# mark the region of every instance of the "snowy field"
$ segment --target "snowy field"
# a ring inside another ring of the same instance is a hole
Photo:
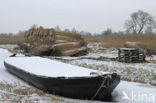
[[[117,56],[117,50],[115,49],[109,49],[99,48],[97,43],[93,44],[95,45],[88,45],[88,47],[93,48],[92,46],[94,46],[94,48],[88,55],[80,57],[47,57],[49,58],[71,64],[85,67],[102,71],[109,72],[115,72],[121,75],[122,80],[112,94],[112,101],[117,102],[131,102],[150,103],[148,102],[155,103],[156,101],[156,85],[155,87],[156,81],[156,56],[148,57],[147,56],[147,60],[150,62],[144,63],[134,63],[136,64],[120,63],[114,60]],[[12,75],[6,71],[3,63],[5,58],[6,58],[12,54],[5,49],[0,49],[0,103],[15,103],[19,101],[27,103],[51,103],[49,102],[58,103],[90,103],[88,102],[95,103],[103,103],[99,101],[94,101],[78,100],[61,97],[56,96],[49,94],[41,92],[43,91],[38,90]],[[8,45],[7,44],[7,48],[13,47]],[[5,48],[5,46],[2,47]],[[127,82],[130,81],[132,82]]]
[[[113,48],[111,49],[102,48],[98,46],[98,43],[93,44],[95,45],[91,45],[87,46],[91,49],[92,49],[90,53],[88,55],[80,57],[47,57],[49,58],[59,60],[63,62],[69,63],[71,64],[80,66],[89,68],[106,72],[115,72],[119,74],[121,76],[122,80],[139,82],[143,83],[147,83],[156,86],[156,55],[148,56],[146,57],[146,61],[148,62],[142,63],[122,63],[117,61],[118,54],[118,50]]]

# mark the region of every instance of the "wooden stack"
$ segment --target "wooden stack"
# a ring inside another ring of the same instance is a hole
[[[85,52],[87,51],[86,43],[83,38],[78,34],[69,32],[57,31],[53,30],[55,29],[45,29],[42,27],[38,27],[40,28],[32,28],[26,32],[24,38],[25,36],[25,42],[29,44],[31,46],[28,46],[27,52],[34,55],[42,55],[42,54],[46,55],[47,51],[48,53],[47,55],[64,56],[72,56],[77,54],[81,54],[80,52],[84,53]]]
[[[118,54],[118,60],[121,62],[130,63],[134,63],[145,62],[145,56],[146,58],[145,51],[144,50],[136,48],[120,48]]]

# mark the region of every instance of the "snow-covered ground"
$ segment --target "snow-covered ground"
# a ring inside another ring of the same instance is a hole
[[[114,48],[113,50],[103,53],[103,54],[99,52],[97,56],[94,52],[93,52],[83,57],[61,57],[63,58],[57,57],[52,57],[52,59],[57,59],[69,63],[76,65],[84,66],[89,67],[93,69],[97,69],[105,71],[117,72],[117,73],[121,74],[121,76],[133,79],[137,78],[141,78],[145,79],[145,77],[148,77],[149,78],[145,80],[148,82],[153,80],[153,82],[156,81],[153,77],[154,73],[156,69],[154,68],[156,67],[154,62],[153,62],[155,59],[156,61],[156,57],[154,56],[151,58],[150,56],[148,59],[152,60],[152,62],[150,63],[134,64],[130,64],[120,63],[116,61],[112,61],[108,59],[107,61],[104,60],[100,58],[101,56],[104,57],[113,58],[117,56],[116,54],[116,50]],[[156,86],[153,86],[148,83],[142,84],[144,83],[129,82],[125,81],[121,81],[119,85],[117,87],[113,92],[112,94],[113,96],[113,101],[122,102],[142,102],[146,103],[150,102],[155,103],[156,101]],[[5,58],[12,54],[11,53],[4,49],[0,49],[0,82],[4,82],[16,84],[19,84],[16,88],[19,86],[20,89],[23,86],[35,89],[16,77],[7,72],[5,68],[3,63]],[[83,101],[72,99],[71,99],[60,97],[61,100],[64,99],[62,100],[64,101],[60,101],[65,103],[68,102],[83,103],[87,103],[91,101]],[[34,102],[36,102],[35,100],[38,99],[43,102],[45,103],[50,102],[45,99],[46,98],[51,98],[52,95],[46,94],[46,95],[34,97],[35,99]],[[0,97],[1,97],[5,94],[3,93],[8,93],[8,90],[7,90],[0,88]],[[90,102],[93,103],[100,103],[102,102],[95,101]],[[3,102],[7,103],[9,101],[7,100]],[[33,97],[34,94],[30,95]],[[30,99],[26,97],[28,96],[25,97],[28,99]],[[151,79],[153,79],[152,80],[148,80]],[[128,69],[129,71],[126,70]],[[139,70],[141,71],[136,71]],[[132,73],[135,72],[137,73]],[[1,99],[0,101],[1,103]]]
[[[18,45],[16,44],[0,44],[0,48],[2,48],[12,50],[16,47],[18,47]]]
[[[19,82],[20,83],[25,84],[25,83],[16,77],[12,75],[9,74],[6,70],[4,66],[4,59],[11,55],[13,53],[8,52],[7,50],[3,49],[0,48],[0,81],[3,81],[11,83],[15,82]]]
[[[148,83],[154,85],[156,85],[156,55],[151,56],[147,56],[146,58],[147,62],[143,63],[122,63],[117,61],[118,54],[118,50],[114,48],[112,48],[108,49],[99,47],[100,44],[98,43],[92,44],[94,45],[89,44],[89,46],[88,46],[91,50],[89,54],[85,56],[77,57],[47,57],[49,58],[59,60],[63,62],[69,63],[71,64],[80,66],[89,68],[106,72],[115,72],[121,75],[122,80],[139,82],[144,83]]]

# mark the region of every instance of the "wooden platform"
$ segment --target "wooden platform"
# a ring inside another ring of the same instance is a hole
[[[134,63],[145,62],[146,54],[144,50],[143,49],[135,48],[120,48],[118,51],[118,61],[128,63]]]

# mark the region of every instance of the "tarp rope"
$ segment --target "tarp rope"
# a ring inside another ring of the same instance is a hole
[[[103,80],[100,86],[94,95],[91,99],[92,100],[94,100],[97,95],[102,88],[107,86],[104,85],[104,84],[107,78],[103,77]]]

